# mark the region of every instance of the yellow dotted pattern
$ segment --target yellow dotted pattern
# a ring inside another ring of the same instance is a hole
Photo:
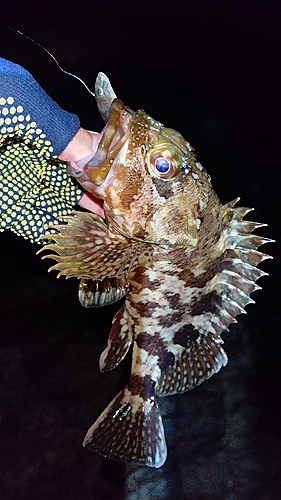
[[[65,163],[51,156],[54,149],[44,133],[24,110],[21,105],[16,105],[13,97],[10,96],[6,98],[0,96],[0,231],[8,229],[25,238],[37,243],[41,234],[45,233],[49,224],[58,223],[60,217],[71,214],[73,207],[79,200],[83,193],[79,186],[67,175],[65,168]]]

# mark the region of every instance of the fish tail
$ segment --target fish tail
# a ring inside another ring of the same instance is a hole
[[[128,386],[118,394],[101,414],[94,424],[89,429],[84,439],[83,446],[87,447],[92,451],[96,451],[102,455],[118,461],[133,462],[152,467],[158,468],[162,466],[166,460],[167,452],[163,425],[157,402],[155,396],[151,396],[146,399],[142,398],[139,394],[132,394]]]

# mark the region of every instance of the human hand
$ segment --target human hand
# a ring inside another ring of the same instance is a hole
[[[80,128],[76,134],[64,150],[58,157],[61,160],[69,162],[69,167],[71,167],[71,171],[74,173],[84,167],[87,162],[92,158],[96,151],[102,135],[98,133],[88,131],[82,128]],[[102,206],[102,201],[97,199],[89,193],[84,193],[78,204],[84,208],[100,216],[104,217],[104,212]]]
[[[78,131],[61,154],[57,157],[64,161],[71,162],[75,162],[83,160],[83,158],[88,157],[94,155],[96,151],[102,135],[99,133],[86,130],[80,127]]]

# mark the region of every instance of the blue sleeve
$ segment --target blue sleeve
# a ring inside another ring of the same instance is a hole
[[[48,95],[40,86],[29,72],[20,66],[4,59],[0,58],[0,94],[1,98],[0,103],[0,130],[3,141],[3,136],[14,134],[21,136],[21,140],[37,145],[38,139],[38,135],[41,135],[41,140],[46,139],[41,143],[41,148],[45,141],[47,142],[49,153],[55,156],[61,153],[79,129],[80,125],[79,118],[75,115],[64,110],[54,101]],[[40,134],[35,132],[40,130]]]
[[[58,224],[63,216],[72,214],[74,205],[81,199],[83,191],[76,181],[67,174],[66,164],[56,157],[63,151],[80,127],[80,123],[78,117],[61,109],[47,94],[27,71],[20,66],[0,58],[0,232],[7,229],[33,242],[41,242],[40,236],[45,234],[50,224]]]

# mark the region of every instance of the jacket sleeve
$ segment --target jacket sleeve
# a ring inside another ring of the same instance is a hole
[[[37,242],[40,236],[45,233],[49,224],[58,223],[60,217],[71,214],[74,205],[79,201],[83,192],[76,182],[68,176],[64,163],[57,158],[73,137],[80,127],[80,122],[77,116],[62,109],[55,103],[33,78],[30,73],[20,66],[0,58],[0,230],[8,229],[32,241]]]

